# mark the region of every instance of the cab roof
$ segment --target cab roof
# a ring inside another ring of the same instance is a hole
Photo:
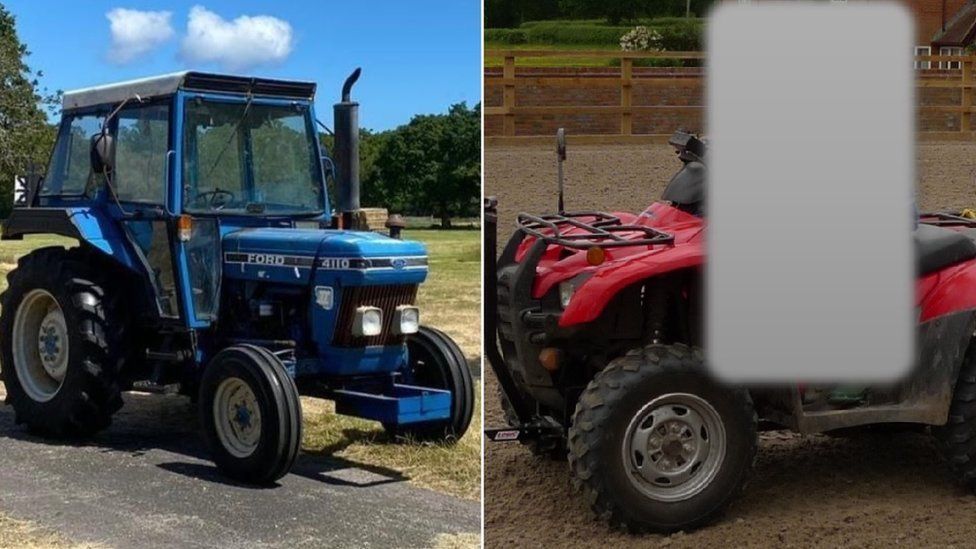
[[[115,104],[138,95],[142,100],[174,94],[179,90],[188,90],[219,93],[248,94],[305,100],[310,100],[314,97],[316,86],[313,82],[290,81],[186,71],[69,91],[63,94],[63,110],[70,110],[102,105]]]

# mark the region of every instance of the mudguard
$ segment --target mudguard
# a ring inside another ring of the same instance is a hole
[[[918,280],[917,287],[918,305],[920,309],[919,322],[925,322],[931,319],[963,311],[976,310],[976,261],[967,261],[930,274]]]
[[[617,293],[642,280],[684,269],[699,267],[704,264],[705,254],[704,245],[699,241],[667,248],[652,250],[609,265],[599,270],[580,286],[559,320],[560,327],[569,327],[574,325],[587,323],[597,319],[605,307]]]
[[[2,223],[2,239],[20,239],[26,234],[55,234],[78,240],[103,253],[112,260],[135,272],[142,272],[143,266],[133,252],[132,244],[119,228],[118,221],[99,213],[97,209],[88,207],[57,208],[53,207],[15,208],[9,218]]]

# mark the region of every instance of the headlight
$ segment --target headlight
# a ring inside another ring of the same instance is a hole
[[[408,305],[397,306],[394,315],[393,330],[398,334],[402,335],[413,334],[419,332],[419,310],[417,307]]]
[[[594,271],[590,271],[579,274],[571,279],[558,284],[559,291],[560,303],[563,309],[567,308],[576,290],[594,275]]]
[[[361,306],[356,309],[352,328],[352,332],[354,336],[362,337],[377,336],[382,333],[383,316],[381,308],[366,306]]]
[[[563,309],[567,308],[575,291],[575,287],[571,281],[567,281],[559,284],[560,305]]]

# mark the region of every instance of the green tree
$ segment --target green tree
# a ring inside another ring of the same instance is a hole
[[[24,60],[30,54],[25,45],[20,42],[16,30],[14,17],[4,6],[0,5],[0,218],[7,218],[12,206],[14,176],[25,174],[32,163],[41,165],[47,161],[55,136],[55,128],[48,123],[42,104],[53,106],[57,103],[59,94],[45,95],[40,91],[37,79],[42,73],[33,73]]]
[[[477,202],[480,195],[480,104],[471,109],[464,103],[452,105],[447,114],[415,116],[408,124],[385,134],[377,144],[376,155],[368,176],[363,178],[364,195],[383,201],[375,205],[410,214],[434,215],[440,218],[442,227],[450,228],[452,216],[473,215],[477,210]]]
[[[648,12],[648,0],[560,0],[560,7],[563,13],[574,18],[605,17],[609,24],[616,25],[624,21],[633,21]]]

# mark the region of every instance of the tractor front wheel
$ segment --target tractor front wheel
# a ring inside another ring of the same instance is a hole
[[[757,450],[756,417],[749,394],[743,389],[723,386],[710,379],[704,369],[701,351],[683,345],[647,345],[615,360],[593,378],[579,399],[569,433],[569,460],[576,487],[582,490],[594,511],[615,526],[631,532],[656,531],[665,533],[703,525],[725,509],[742,488]]]
[[[420,386],[451,391],[452,403],[450,417],[445,421],[402,425],[398,426],[384,425],[387,431],[396,437],[404,437],[424,441],[442,441],[455,442],[463,436],[471,422],[475,397],[472,377],[465,358],[457,344],[446,334],[434,328],[421,326],[418,332],[406,338],[410,365],[405,373],[407,383]]]
[[[8,395],[6,400],[14,407],[17,423],[25,423],[31,431],[44,436],[77,438],[89,436],[109,426],[112,414],[123,405],[118,378],[126,347],[124,309],[118,305],[121,295],[111,290],[113,285],[102,279],[91,257],[79,248],[48,247],[34,251],[20,259],[17,266],[8,276],[8,289],[1,295],[0,340],[2,348],[2,375]]]
[[[298,455],[302,437],[300,400],[295,384],[279,359],[266,349],[250,345],[235,345],[222,350],[209,363],[201,381],[199,398],[201,423],[205,437],[217,467],[226,475],[241,482],[263,485],[273,483],[289,472]]]

